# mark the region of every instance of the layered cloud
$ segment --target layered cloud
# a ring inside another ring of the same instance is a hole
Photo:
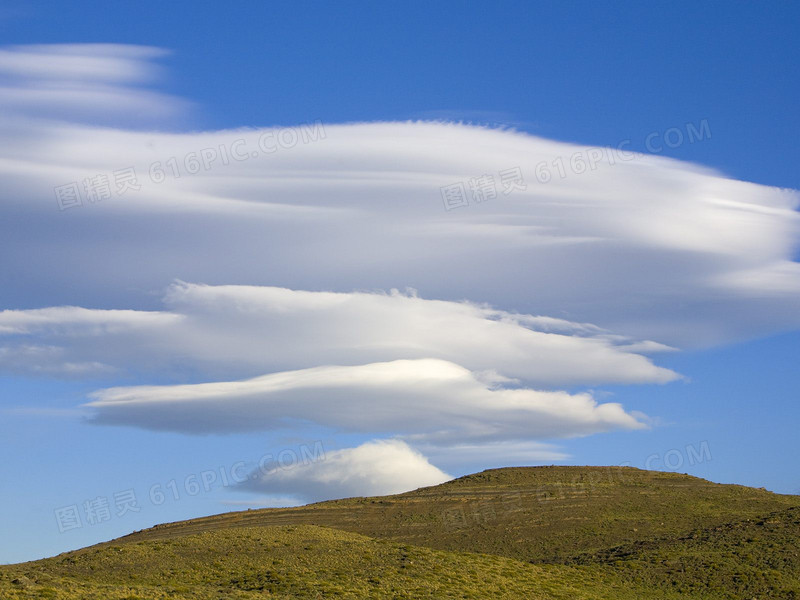
[[[153,60],[167,54],[164,50],[152,47],[111,44],[62,44],[58,45],[34,45],[0,48],[0,106],[5,114],[11,114],[17,117],[39,117],[101,120],[106,116],[130,122],[139,121],[152,122],[156,119],[174,115],[178,108],[185,107],[186,103],[164,94],[141,87],[157,78],[159,71]]]
[[[100,310],[77,307],[53,307],[52,308],[25,310],[0,310],[0,335],[41,335],[70,337],[77,336],[94,336],[112,334],[147,328],[158,328],[172,324],[181,317],[173,314],[127,310]]]
[[[338,431],[408,436],[420,441],[453,444],[468,442],[576,436],[617,429],[642,428],[642,424],[615,403],[598,404],[590,395],[540,391],[523,388],[501,388],[498,381],[480,379],[463,367],[437,359],[419,359],[345,367],[330,366],[275,373],[250,380],[170,386],[138,386],[106,389],[93,394],[95,400],[87,405],[97,410],[95,421],[102,424],[133,425],[150,429],[197,433],[249,431],[296,427],[298,422],[322,425]]]
[[[798,328],[800,287],[798,192],[737,181],[709,169],[656,156],[563,143],[517,132],[438,122],[323,124],[310,114],[307,123],[290,127],[179,133],[140,129],[143,122],[176,113],[182,103],[147,86],[157,79],[158,49],[107,45],[7,47],[0,54],[0,166],[0,310],[0,369],[13,373],[111,378],[113,387],[98,391],[92,402],[97,421],[192,433],[277,428],[308,421],[342,431],[403,437],[374,455],[399,454],[397,465],[416,465],[401,444],[409,442],[446,465],[456,448],[559,455],[538,440],[642,426],[643,419],[586,394],[558,391],[576,385],[668,382],[677,375],[656,365],[647,355],[675,348],[696,348]],[[705,133],[693,127],[697,143],[712,143],[713,122]],[[342,466],[365,452],[343,451]],[[308,482],[325,479],[308,470]],[[420,292],[375,292],[395,288]]]
[[[612,383],[664,383],[678,376],[638,353],[665,349],[655,343],[636,343],[589,325],[497,310],[485,305],[424,299],[412,293],[353,292],[349,293],[315,292],[252,286],[208,286],[180,282],[170,286],[164,299],[166,311],[105,310],[70,307],[0,311],[0,348],[50,348],[54,352],[42,359],[31,353],[28,363],[21,351],[13,362],[0,356],[0,369],[12,372],[39,371],[44,365],[56,372],[60,361],[54,353],[61,350],[63,361],[102,364],[103,369],[164,371],[162,367],[187,369],[221,377],[253,376],[280,370],[332,364],[355,365],[399,359],[438,358],[451,361],[477,372],[490,371],[540,386]]]
[[[794,259],[798,240],[798,193],[733,180],[689,164],[658,157],[631,154],[626,162],[610,149],[592,170],[555,176],[553,162],[588,153],[591,149],[506,131],[438,123],[378,123],[186,134],[146,133],[63,125],[22,132],[6,129],[0,165],[5,184],[0,201],[0,229],[5,251],[0,257],[3,291],[16,306],[25,307],[48,280],[53,304],[154,306],[148,292],[164,288],[173,278],[217,284],[234,282],[299,289],[344,291],[414,287],[427,297],[490,303],[500,309],[594,323],[617,333],[683,347],[707,345],[797,327],[800,322],[796,305],[800,271]],[[462,183],[469,198],[471,181],[486,174],[494,178],[498,197],[446,212],[441,188]],[[54,189],[72,183],[79,189],[83,204],[60,211]],[[503,195],[500,172],[519,168],[526,186]],[[110,197],[92,203],[86,190],[99,175],[110,184]],[[133,168],[138,188],[118,193],[115,173]],[[537,166],[551,165],[548,183],[537,182]]]
[[[453,361],[474,371],[494,371],[538,385],[668,382],[678,375],[657,366],[637,352],[663,349],[657,345],[631,346],[631,341],[588,325],[497,310],[485,305],[424,299],[413,294],[364,292],[340,293],[300,291],[282,288],[247,286],[213,286],[179,283],[171,285],[164,299],[168,311],[105,310],[68,307],[0,311],[0,343],[7,347],[42,346],[64,349],[71,361],[103,363],[116,369],[173,366],[177,359],[186,367],[223,377],[260,375],[272,371],[330,364],[354,365],[398,359],[437,358]],[[0,359],[0,369],[24,371],[25,365],[17,359],[14,369]],[[58,364],[50,357],[47,362],[54,370]],[[34,356],[30,368],[41,368]]]
[[[401,435],[420,444],[449,445],[565,437],[643,426],[616,403],[598,404],[588,395],[546,390],[563,385],[607,383],[666,383],[678,375],[629,350],[637,344],[590,325],[501,311],[472,303],[428,300],[414,294],[313,292],[250,286],[207,286],[180,282],[168,288],[165,311],[97,310],[72,307],[0,311],[0,367],[20,373],[62,372],[70,376],[96,365],[100,373],[134,371],[141,377],[162,377],[165,372],[214,374],[219,378],[241,373],[260,375],[251,379],[162,386],[128,386],[99,390],[89,405],[96,410],[95,422],[188,433],[223,433],[296,427],[298,422],[312,423],[339,431]]]

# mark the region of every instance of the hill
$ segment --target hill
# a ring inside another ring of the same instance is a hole
[[[272,598],[486,598],[579,599],[583,598],[636,599],[656,589],[645,585],[627,587],[622,579],[605,577],[598,568],[533,565],[497,556],[442,551],[390,542],[323,527],[304,525],[273,527],[236,527],[160,540],[107,544],[24,565],[15,570],[0,567],[0,598],[38,598],[102,600],[147,600],[173,598],[217,599]]]
[[[800,497],[778,495],[760,489],[717,484],[684,475],[625,468],[579,467],[527,467],[489,470],[439,485],[393,496],[336,500],[290,509],[251,510],[162,525],[103,544],[40,561],[0,568],[0,598],[167,598],[331,597],[588,598],[792,598],[800,596]]]
[[[597,552],[619,545],[658,538],[678,538],[694,530],[748,518],[756,518],[783,508],[800,505],[800,498],[737,485],[723,485],[682,474],[641,470],[627,467],[556,467],[495,468],[435,486],[393,496],[336,500],[296,508],[243,511],[163,525],[128,536],[133,540],[157,539],[227,527],[302,524],[326,526],[374,537],[446,550],[481,552],[540,563],[565,563],[578,553]]]

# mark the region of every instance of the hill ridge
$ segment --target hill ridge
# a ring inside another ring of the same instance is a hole
[[[4,573],[28,573],[45,581],[50,575],[68,590],[75,575],[105,584],[91,573],[110,564],[127,578],[148,568],[166,574],[156,556],[165,556],[186,581],[197,587],[204,580],[202,561],[218,564],[217,552],[243,552],[242,572],[230,577],[217,568],[208,598],[237,598],[268,591],[276,597],[314,597],[321,590],[337,589],[336,597],[400,597],[398,589],[407,583],[409,553],[416,555],[427,581],[424,593],[449,597],[505,597],[499,589],[518,590],[520,580],[530,587],[530,598],[709,598],[800,597],[800,498],[736,484],[720,484],[686,474],[621,467],[547,465],[489,469],[440,484],[393,495],[338,499],[296,507],[236,511],[159,525],[47,560],[0,568],[0,593],[16,587]],[[485,575],[496,595],[480,595],[480,577],[460,580],[456,573],[464,569]],[[353,573],[333,555],[354,549]],[[239,539],[273,540],[255,549],[244,547]],[[385,579],[367,574],[372,568],[389,572]],[[206,598],[201,585],[187,597]],[[355,577],[352,590],[338,581]],[[442,579],[441,564],[455,570]],[[369,596],[371,581],[383,591]],[[471,595],[457,595],[461,584]],[[80,596],[62,597],[94,597],[81,588]],[[292,569],[302,570],[300,581]],[[39,597],[22,594],[8,598]]]

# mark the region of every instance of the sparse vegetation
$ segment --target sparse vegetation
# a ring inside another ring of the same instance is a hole
[[[114,541],[40,561],[0,567],[0,598],[111,599],[204,598],[615,598],[800,598],[800,497],[776,495],[763,490],[716,484],[682,475],[623,468],[539,467],[490,470],[437,486],[384,498],[353,498],[288,509],[269,509],[232,513],[155,527]]]

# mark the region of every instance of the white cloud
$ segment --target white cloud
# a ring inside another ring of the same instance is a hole
[[[526,441],[640,427],[641,423],[615,404],[598,404],[588,395],[534,389],[574,384],[667,382],[678,375],[625,348],[632,341],[587,324],[506,312],[473,303],[429,300],[412,293],[355,292],[351,293],[314,292],[255,286],[208,286],[180,282],[170,287],[165,297],[166,311],[100,310],[69,307],[0,311],[0,367],[6,371],[71,377],[134,373],[142,378],[163,377],[214,380],[210,383],[163,386],[130,386],[100,390],[95,395],[96,422],[189,433],[223,433],[296,427],[298,422],[311,422],[340,431],[405,436],[418,444],[441,446],[473,444],[514,440]]]
[[[69,125],[0,130],[6,142],[0,154],[4,191],[0,197],[0,231],[6,250],[0,258],[0,282],[18,307],[38,289],[35,282],[52,281],[53,303],[83,305],[91,302],[153,308],[149,291],[163,288],[175,278],[216,284],[233,282],[298,289],[345,291],[415,287],[426,297],[487,302],[502,310],[590,323],[620,334],[679,347],[696,347],[800,327],[794,299],[800,283],[795,255],[800,231],[797,192],[735,181],[691,164],[643,155],[543,183],[536,182],[536,166],[589,149],[517,133],[440,123],[327,124],[313,135],[296,127],[284,147],[277,144],[278,130],[241,130],[185,134],[134,132]],[[62,212],[57,209],[53,187],[112,172],[134,166],[142,189]],[[443,209],[440,187],[489,173],[499,182],[499,170],[520,166],[528,188],[449,212]],[[239,139],[246,160],[236,161],[229,154]],[[157,184],[148,174],[153,164],[167,175]],[[268,134],[273,153],[259,150],[259,138]],[[200,153],[216,154],[203,169]],[[24,237],[11,224],[28,222]],[[27,277],[17,273],[24,255]]]
[[[326,452],[324,460],[296,465],[285,469],[277,468],[267,473],[259,473],[257,479],[244,483],[245,489],[271,494],[285,494],[297,497],[308,502],[356,496],[371,496],[400,493],[427,486],[437,485],[453,478],[429,463],[424,456],[400,440],[373,440],[357,447]]]
[[[313,423],[345,432],[395,434],[438,445],[579,436],[617,429],[637,429],[645,426],[616,403],[598,404],[589,394],[502,387],[496,380],[487,380],[458,365],[438,359],[419,359],[351,366],[326,366],[271,374],[249,380],[166,386],[133,386],[104,389],[91,394],[94,400],[87,405],[97,410],[93,422],[189,433],[223,433],[296,427],[298,422]]]
[[[168,53],[164,50],[152,47],[114,44],[55,44],[0,47],[0,108],[17,119],[21,116],[72,118],[96,122],[109,115],[127,122],[143,121],[152,122],[156,119],[174,115],[177,109],[188,104],[175,98],[139,87],[157,78],[159,70],[151,61]]]
[[[53,44],[51,45],[31,45],[0,48],[0,74],[15,76],[25,80],[37,79],[42,80],[90,81],[113,82],[146,82],[152,79],[154,74],[154,67],[145,61],[168,54],[165,50],[153,47],[110,44]]]
[[[67,306],[25,310],[0,310],[0,335],[27,335],[44,333],[48,335],[79,336],[111,334],[150,327],[155,328],[166,327],[180,319],[180,316],[168,313],[126,310],[101,310]]]
[[[0,348],[5,334],[16,333],[14,345],[28,345],[30,336],[39,344],[63,350],[64,360],[107,363],[119,369],[173,367],[177,364],[219,378],[252,376],[275,371],[330,364],[355,365],[400,359],[438,358],[451,361],[477,372],[490,371],[540,386],[579,384],[668,382],[678,376],[625,347],[632,341],[588,325],[496,310],[486,305],[424,299],[413,294],[368,292],[341,293],[300,291],[282,288],[251,286],[212,286],[180,283],[170,286],[165,298],[168,311],[97,310],[65,307],[0,312]],[[20,357],[9,363],[0,356],[0,368],[25,371],[25,361]],[[41,362],[31,353],[30,369],[41,369]],[[47,364],[52,367],[55,356],[46,356]]]
[[[590,395],[532,389],[581,384],[666,382],[676,375],[641,355],[711,345],[800,327],[797,299],[800,289],[798,192],[732,180],[706,168],[661,157],[615,153],[514,132],[444,123],[377,123],[179,133],[120,129],[120,123],[174,125],[187,105],[146,86],[157,79],[160,49],[115,45],[62,45],[0,48],[0,240],[0,310],[0,326],[0,368],[15,373],[85,377],[135,374],[137,381],[212,382],[195,385],[113,388],[99,392],[94,407],[100,421],[192,432],[278,427],[289,416],[361,433],[399,434],[445,465],[457,451],[559,459],[560,453],[538,439],[641,426],[642,420],[613,403],[598,404]],[[448,212],[443,209],[441,187],[490,174],[519,167],[527,188]],[[140,188],[93,203],[86,198],[84,182],[134,167]],[[54,187],[74,183],[83,193],[82,206],[59,212]],[[162,306],[154,295],[178,278],[212,285],[174,285]],[[603,157],[580,174],[570,165],[599,151]],[[382,450],[399,455],[397,472],[416,464],[401,447]],[[420,290],[421,297],[370,292],[408,286]],[[549,182],[536,181],[543,167],[551,173]],[[553,164],[568,165],[562,178]],[[340,463],[349,466],[355,448]]]

